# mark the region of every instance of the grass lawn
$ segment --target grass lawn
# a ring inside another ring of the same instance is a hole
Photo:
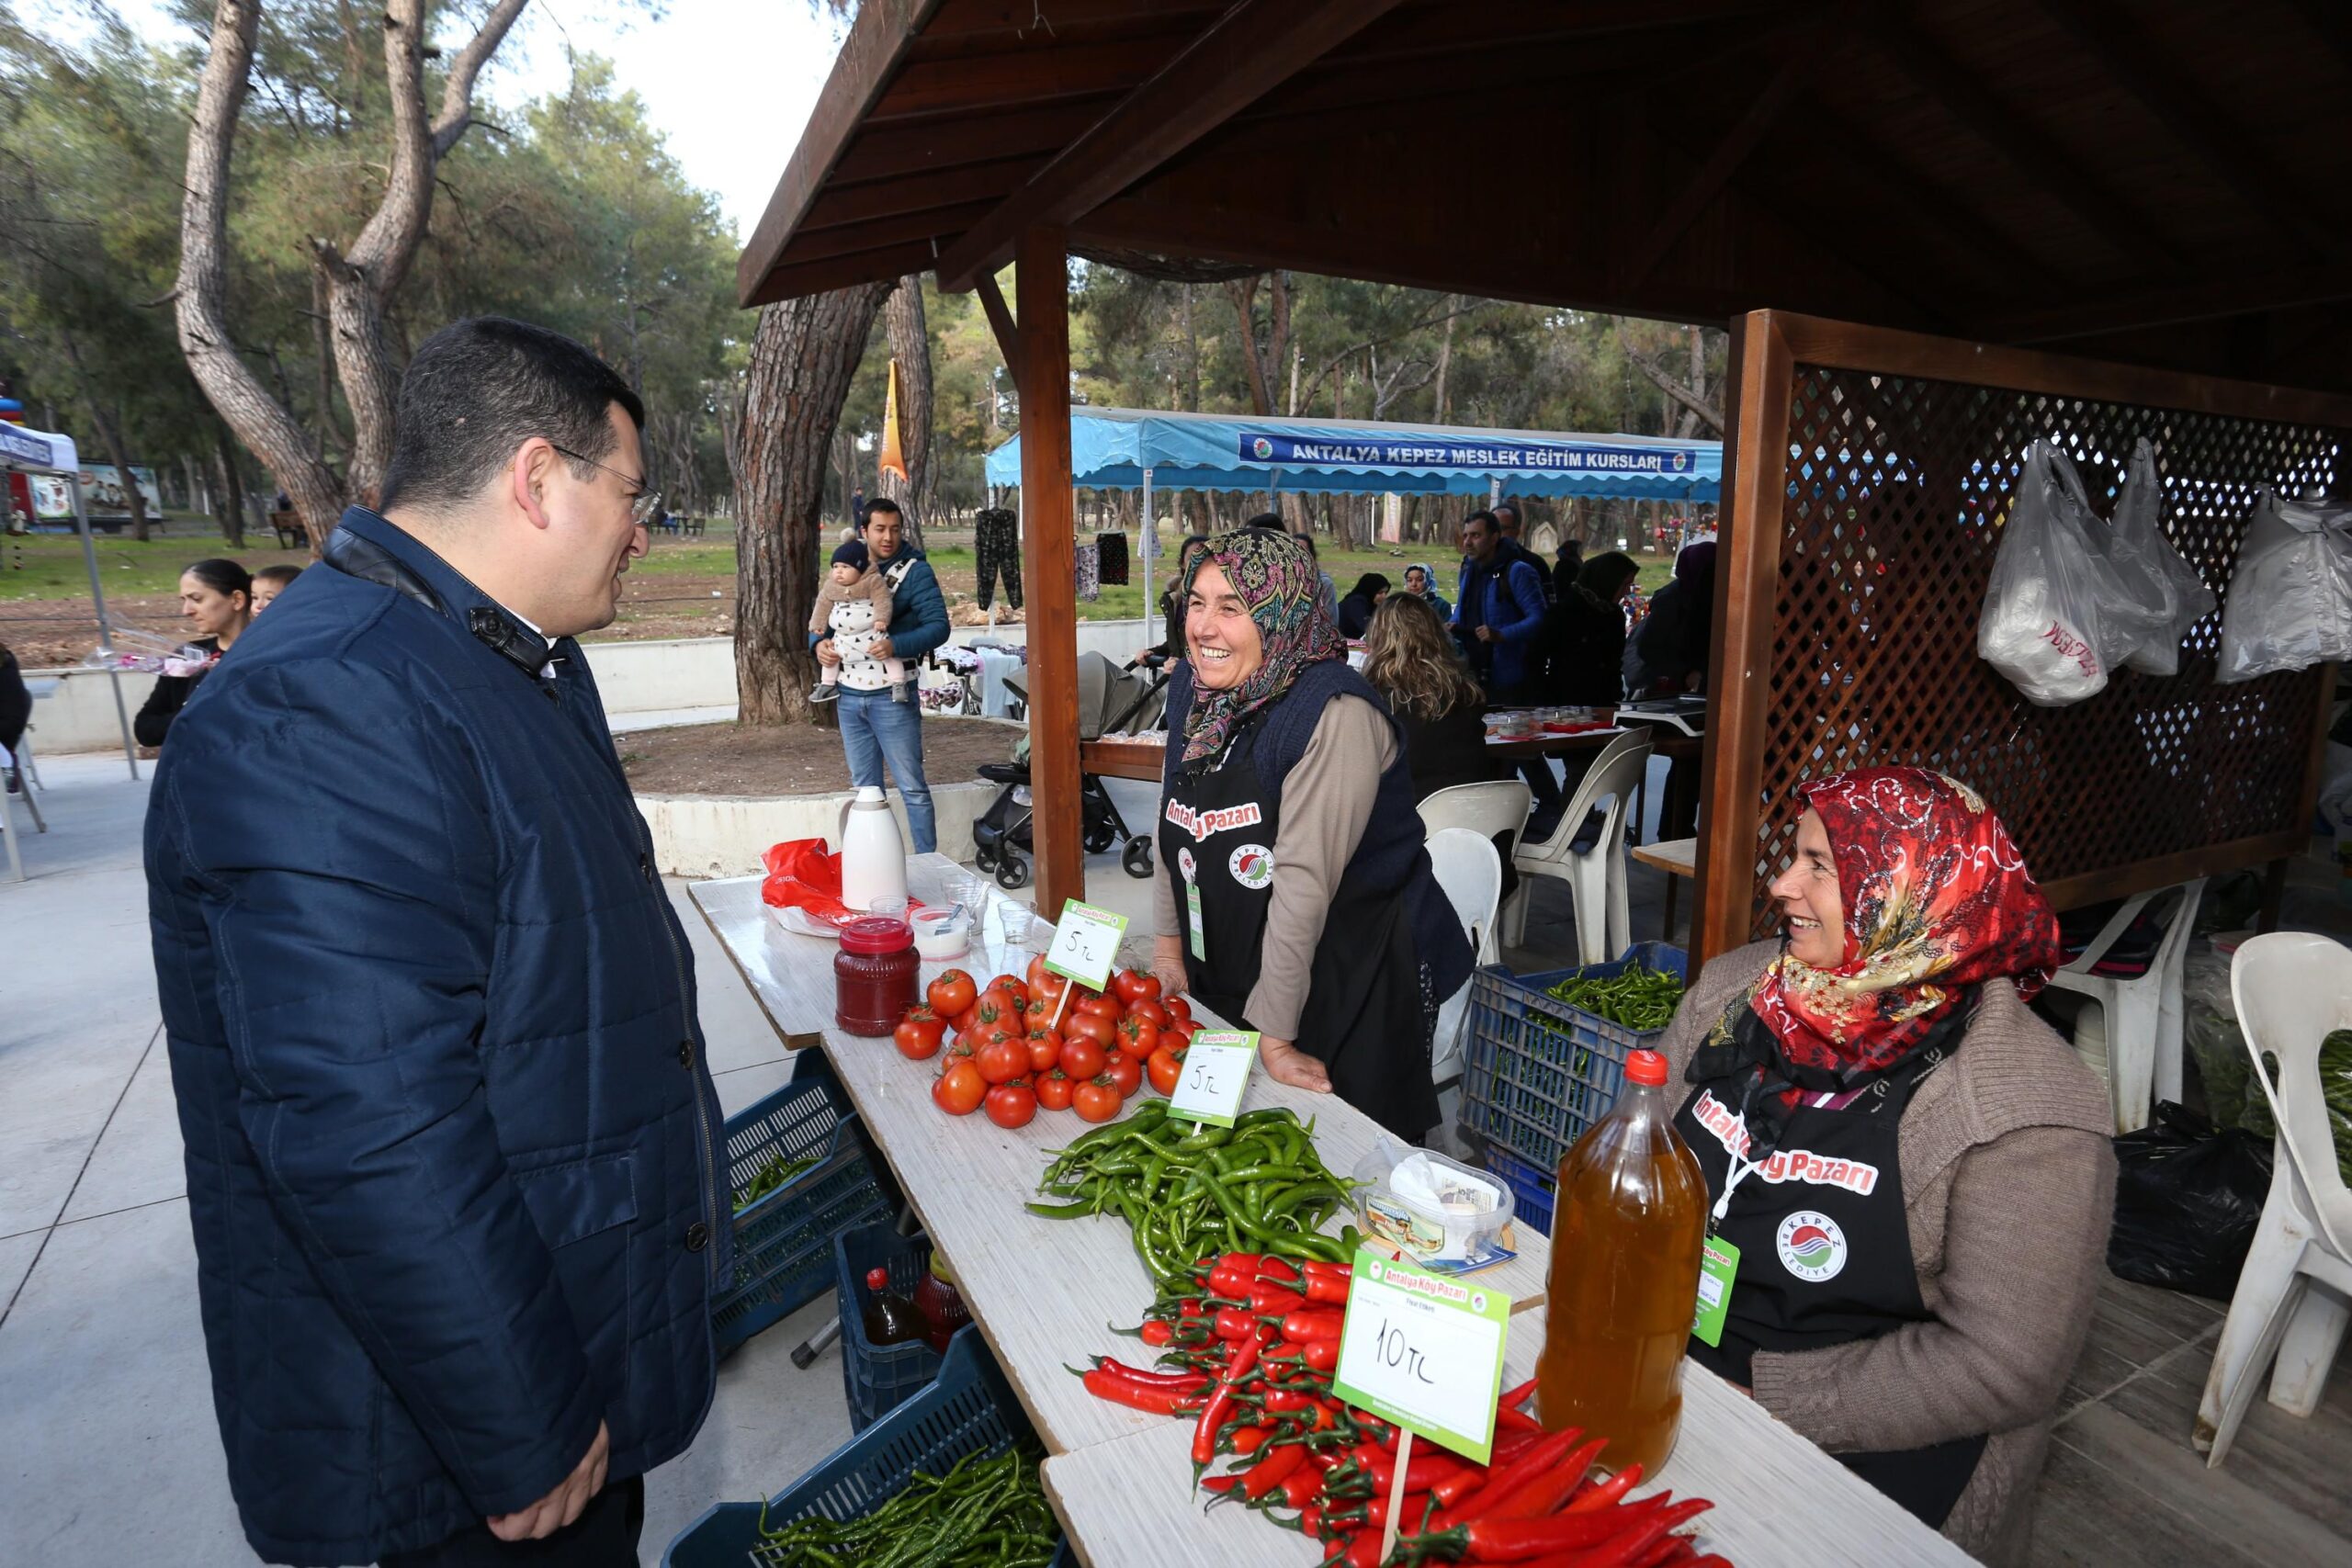
[[[209,555],[230,554],[251,570],[268,564],[308,565],[307,549],[279,550],[266,536],[250,536],[247,548],[232,551],[198,519],[173,520],[168,535],[141,543],[122,535],[95,536],[103,584],[109,594],[172,596],[186,565]],[[86,579],[79,540],[73,536],[38,535],[0,539],[0,601],[86,599]],[[703,537],[655,536],[649,555],[633,569],[632,576],[731,579],[736,567],[732,525],[716,521]],[[1440,592],[1452,595],[1457,570],[1457,559],[1424,546],[1360,551],[1325,549],[1319,558],[1343,595],[1366,572],[1379,572],[1401,587],[1404,566],[1416,559],[1430,562],[1438,576]],[[973,596],[977,586],[974,551],[966,536],[941,531],[927,554],[951,598]],[[1102,588],[1098,601],[1080,603],[1080,616],[1091,619],[1134,618],[1143,615],[1141,559],[1131,550],[1131,583]],[[1642,563],[1641,585],[1652,592],[1671,577],[1671,561],[1665,556],[1635,556]],[[691,614],[700,607],[682,604],[675,614]],[[708,604],[711,612],[725,607],[718,600]],[[1164,581],[1155,570],[1155,591]]]

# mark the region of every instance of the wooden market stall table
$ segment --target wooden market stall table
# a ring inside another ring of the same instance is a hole
[[[1105,739],[1080,742],[1080,750],[1081,772],[1099,777],[1111,777],[1159,784],[1162,780],[1166,746],[1157,741],[1123,739]]]
[[[1075,1545],[1091,1568],[1216,1561],[1309,1564],[1319,1557],[1310,1542],[1232,1509],[1204,1518],[1189,1485],[1185,1424],[1097,1401],[1066,1368],[1097,1353],[1136,1359],[1138,1346],[1108,1325],[1136,1324],[1154,1293],[1125,1224],[1114,1217],[1051,1221],[1025,1212],[1049,1156],[1086,1127],[1072,1115],[1047,1113],[1020,1130],[1001,1130],[981,1114],[949,1120],[930,1100],[935,1064],[903,1058],[888,1040],[844,1036],[833,1027],[832,942],[780,930],[760,898],[760,877],[698,883],[692,896],[775,1025],[791,1043],[814,1035],[931,1240],[954,1263],[971,1314],[1051,1457],[1046,1478]],[[1936,1564],[1968,1561],[1800,1437],[1765,1416],[1706,1371],[1688,1369],[1682,1460],[1668,1467],[1666,1483],[1725,1504],[1723,1540],[1742,1542],[1733,1558],[1743,1568],[1838,1563]],[[1344,1178],[1371,1147],[1380,1129],[1343,1101],[1276,1084],[1255,1075],[1244,1109],[1285,1105],[1315,1123],[1314,1143],[1325,1164]],[[1541,1341],[1541,1300],[1550,1251],[1543,1235],[1520,1227],[1517,1259],[1477,1275],[1515,1300],[1510,1365],[1523,1377]],[[1020,968],[1051,939],[1045,921],[1020,951],[1003,944],[1001,914],[1012,902],[991,886],[979,941],[955,964],[979,976]],[[917,898],[934,897],[953,863],[933,854],[910,861],[910,889]],[[951,964],[924,963],[924,982]],[[1231,1553],[1209,1551],[1217,1538],[1229,1538]],[[1849,1558],[1832,1549],[1849,1540],[1857,1547]]]
[[[1634,845],[1628,850],[1632,859],[1665,872],[1668,875],[1662,939],[1671,942],[1675,928],[1675,912],[1679,879],[1695,878],[1698,840],[1694,838],[1657,841],[1647,845]]]

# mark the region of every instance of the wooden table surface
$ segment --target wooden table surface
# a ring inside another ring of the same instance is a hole
[[[1633,846],[1629,852],[1633,859],[1675,875],[1695,878],[1696,838],[1688,838]]]
[[[888,1040],[845,1037],[832,1027],[832,942],[783,932],[760,901],[758,877],[696,884],[692,896],[776,1028],[786,1036],[816,1034],[933,1244],[954,1261],[975,1320],[1047,1448],[1046,1487],[1088,1568],[1126,1568],[1212,1562],[1315,1563],[1311,1543],[1230,1506],[1204,1517],[1190,1490],[1186,1425],[1098,1402],[1064,1368],[1100,1352],[1136,1361],[1137,1344],[1109,1328],[1136,1323],[1153,1292],[1123,1222],[1109,1217],[1052,1222],[1024,1213],[1048,1155],[1085,1127],[1069,1114],[1042,1114],[1025,1129],[1002,1131],[981,1115],[947,1119],[929,1102],[934,1064],[903,1059]],[[1722,1518],[1707,1538],[1743,1568],[1961,1564],[1970,1561],[1806,1441],[1702,1369],[1687,1367],[1683,1434],[1661,1483],[1716,1500]],[[1244,1106],[1288,1105],[1316,1121],[1315,1144],[1327,1165],[1345,1176],[1372,1145],[1377,1126],[1339,1100],[1275,1084],[1258,1074]],[[1479,1275],[1514,1296],[1506,1381],[1527,1377],[1542,1340],[1545,1238],[1518,1226],[1519,1258]],[[990,886],[983,942],[956,964],[980,976],[1025,964],[1029,951],[1005,948],[999,918],[1011,900]],[[910,891],[935,897],[945,857],[919,855],[910,864]],[[1038,921],[1029,947],[1042,950],[1050,928]],[[947,964],[924,964],[925,981]],[[1129,936],[1138,957],[1147,938]]]
[[[1118,739],[1080,741],[1080,769],[1091,775],[1158,783],[1164,777],[1165,745],[1146,741]]]

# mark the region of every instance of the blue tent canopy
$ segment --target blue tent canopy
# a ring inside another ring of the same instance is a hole
[[[1722,444],[1618,434],[1577,434],[1341,421],[1304,422],[1240,416],[1081,407],[1071,412],[1073,484],[1109,490],[1140,490],[1148,468],[1155,489],[1320,492],[1486,495],[1494,480],[1505,495],[1717,502],[1720,497]],[[985,476],[992,486],[1021,483],[1019,436],[988,455]]]

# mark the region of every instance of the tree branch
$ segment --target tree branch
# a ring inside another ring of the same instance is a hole
[[[1693,390],[1676,378],[1653,357],[1636,347],[1628,337],[1621,321],[1616,329],[1619,342],[1630,363],[1670,398],[1689,410],[1721,436],[1726,429],[1725,417],[1720,404],[1707,400],[1702,392]]]
[[[474,121],[471,117],[472,96],[478,77],[529,0],[499,0],[475,36],[452,61],[445,84],[441,108],[431,131],[435,159],[447,153]]]

